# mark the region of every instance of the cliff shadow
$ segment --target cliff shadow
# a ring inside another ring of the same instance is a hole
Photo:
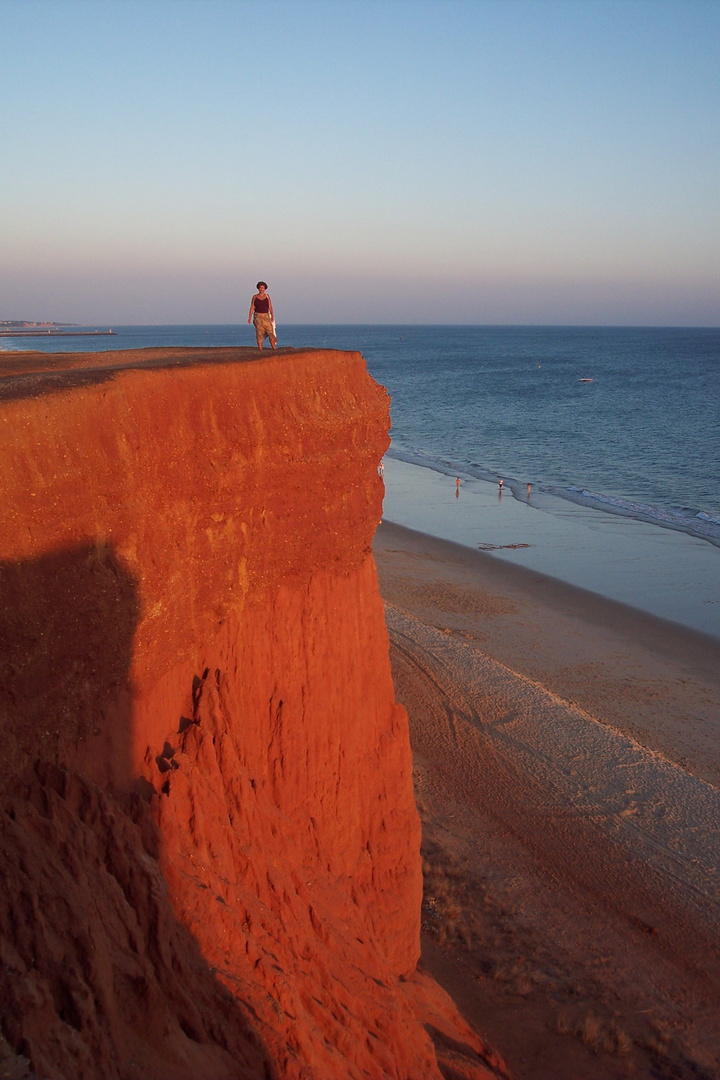
[[[74,768],[90,746],[94,747],[98,779],[102,781],[103,769],[118,779],[128,770],[130,747],[129,698],[127,687],[133,637],[138,614],[136,585],[103,544],[87,544],[29,561],[0,563],[0,747],[5,777],[21,774],[37,758]]]
[[[105,544],[92,542],[32,560],[0,563],[0,875],[0,1042],[5,1039],[18,1069],[27,1058],[35,1074],[59,1080],[123,1080],[142,1075],[158,1080],[225,1080],[276,1076],[270,1058],[248,1015],[208,966],[189,931],[176,920],[158,861],[161,841],[153,814],[151,785],[130,788],[131,704],[128,681],[139,608],[136,583]]]

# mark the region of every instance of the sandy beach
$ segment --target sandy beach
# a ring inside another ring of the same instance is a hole
[[[467,547],[383,522],[373,545],[386,609],[397,695],[410,714],[417,799],[423,822],[426,883],[423,917],[423,965],[447,988],[472,1023],[497,1047],[519,1080],[632,1077],[720,1077],[720,641]]]

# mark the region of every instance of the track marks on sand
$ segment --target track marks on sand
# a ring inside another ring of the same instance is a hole
[[[479,875],[497,881],[496,867],[503,866],[507,909],[515,913],[529,950],[542,960],[535,976],[517,971],[509,981],[514,987],[553,984],[561,999],[574,967],[582,974],[578,984],[590,1010],[606,1007],[604,1038],[619,1054],[625,1038],[612,1018],[611,999],[645,1019],[629,1027],[634,1038],[651,1023],[671,1031],[676,1075],[720,1076],[720,919],[719,792],[674,765],[462,641],[386,605],[398,697],[408,707],[425,836],[438,852],[463,852],[466,880]],[[577,1010],[557,1023],[569,1033],[594,1028]],[[529,959],[516,953],[505,966],[500,955],[494,967],[506,972]],[[452,901],[459,911],[471,901]]]

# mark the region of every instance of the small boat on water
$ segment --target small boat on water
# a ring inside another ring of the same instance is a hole
[[[594,380],[591,378],[581,378],[580,377],[579,382],[584,383],[592,383]]]

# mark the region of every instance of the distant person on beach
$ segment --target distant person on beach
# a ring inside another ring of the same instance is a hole
[[[459,476],[456,479],[456,498],[459,497],[459,492],[461,480]]]
[[[504,481],[503,482],[503,478],[499,478],[498,485],[500,489],[502,489]]]
[[[256,286],[258,291],[252,298],[249,312],[248,323],[254,322],[256,333],[257,346],[262,350],[265,337],[269,337],[271,348],[275,349],[277,343],[273,308],[271,299],[267,291],[267,283],[259,281]]]

